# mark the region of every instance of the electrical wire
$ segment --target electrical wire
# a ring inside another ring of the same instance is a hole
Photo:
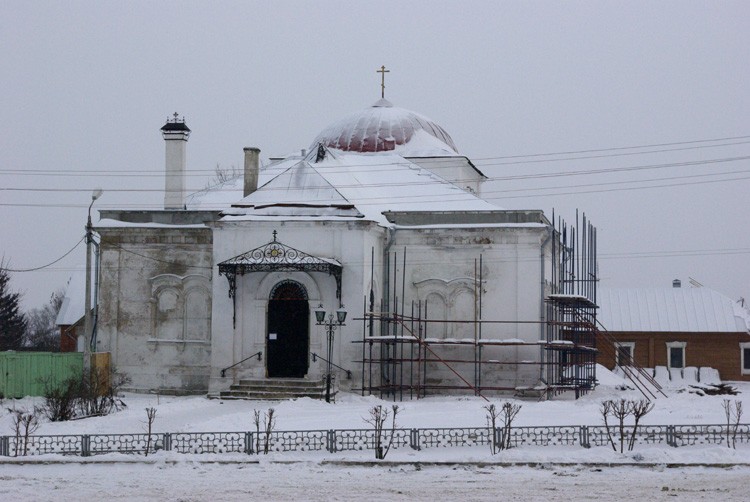
[[[42,266],[25,269],[13,269],[7,268],[0,266],[4,270],[10,272],[17,273],[37,271],[43,269],[47,268],[62,260],[74,251],[85,239],[87,235],[84,235],[70,250],[63,255],[57,259],[47,264]]]

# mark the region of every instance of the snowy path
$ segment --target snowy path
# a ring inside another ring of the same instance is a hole
[[[746,500],[749,468],[739,467],[726,469],[694,467],[648,469],[641,467],[596,468],[588,466],[535,468],[527,467],[425,466],[419,469],[409,464],[401,466],[342,466],[308,463],[281,464],[261,461],[260,464],[206,464],[187,462],[175,464],[115,464],[3,465],[0,471],[0,500],[97,500],[106,495],[107,500],[170,500],[191,501],[214,500],[347,500],[376,497],[381,500],[545,500],[567,498],[578,500]]]

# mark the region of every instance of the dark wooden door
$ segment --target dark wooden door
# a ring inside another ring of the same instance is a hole
[[[286,378],[300,378],[305,376],[308,370],[309,348],[309,305],[304,287],[297,282],[287,281],[276,286],[271,295],[268,306],[267,333],[267,371],[268,377]]]

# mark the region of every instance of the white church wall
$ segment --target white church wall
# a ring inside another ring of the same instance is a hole
[[[273,286],[284,280],[298,281],[307,290],[310,309],[310,351],[325,356],[325,328],[315,325],[314,311],[321,303],[327,312],[332,313],[343,303],[348,313],[347,326],[338,329],[336,333],[333,362],[354,371],[353,364],[357,350],[351,342],[354,336],[361,337],[359,323],[352,320],[363,315],[363,297],[369,292],[371,248],[377,245],[376,260],[380,260],[383,229],[370,222],[351,221],[339,222],[291,222],[253,221],[247,222],[216,223],[214,230],[214,264],[218,263],[269,243],[273,238],[273,231],[277,230],[277,240],[283,244],[312,255],[339,260],[343,264],[341,301],[336,298],[336,282],[333,276],[320,272],[256,272],[237,277],[236,314],[234,327],[232,321],[234,306],[228,295],[228,280],[218,275],[218,267],[214,269],[212,360],[212,376],[209,392],[214,393],[227,389],[234,378],[264,377],[266,373],[266,362],[249,361],[227,372],[227,377],[221,378],[221,370],[259,351],[266,354],[266,333],[268,300]],[[307,379],[322,379],[325,363],[319,359],[310,363]]]
[[[406,246],[406,299],[427,300],[427,318],[472,321],[478,306],[479,258],[482,254],[482,319],[502,321],[542,321],[542,285],[541,244],[547,232],[544,226],[508,227],[422,229],[398,229],[392,249],[402,253]],[[483,349],[483,359],[494,361],[482,368],[483,385],[503,387],[529,386],[538,383],[540,354],[539,346],[508,345],[499,347],[487,347]],[[542,333],[539,324],[510,323],[486,324],[482,327],[481,339],[510,340],[534,343],[540,339]],[[431,324],[427,336],[436,338],[475,339],[475,325],[467,323],[444,326]],[[456,379],[444,365],[438,363],[428,366],[428,384],[445,384]],[[440,351],[446,359],[473,359],[473,347],[440,347]],[[457,362],[458,370],[473,377],[473,370],[465,364]],[[400,282],[402,259],[399,255],[397,266]]]
[[[100,228],[101,242],[101,269],[97,350],[111,352],[114,367],[130,379],[129,389],[140,391],[158,390],[175,393],[204,393],[208,382],[210,354],[211,254],[211,232],[207,229],[189,228]]]

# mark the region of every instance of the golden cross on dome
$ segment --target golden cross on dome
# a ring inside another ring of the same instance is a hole
[[[389,71],[391,70],[387,70],[384,65],[380,67],[382,68],[381,69],[376,71],[377,73],[381,73],[381,98],[384,98],[385,82],[385,73],[391,72]]]

